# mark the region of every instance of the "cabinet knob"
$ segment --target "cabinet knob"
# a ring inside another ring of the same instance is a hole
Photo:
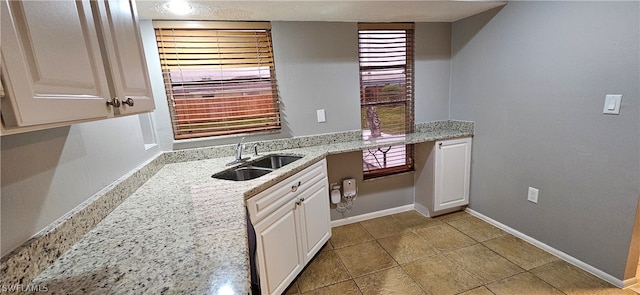
[[[297,199],[299,200],[294,203],[298,206],[299,206],[303,203],[301,202],[304,202],[305,199],[303,198],[299,198],[301,199]]]
[[[299,182],[297,184],[292,186],[291,189],[292,192],[296,192],[300,185],[301,185],[301,181],[297,181]]]
[[[126,98],[128,99],[122,101],[122,104],[125,104],[131,106],[129,107],[133,107],[134,105],[134,101],[133,99],[129,97],[130,98]]]
[[[109,105],[113,106],[117,108],[118,106],[119,108],[121,104],[119,99],[116,97],[115,97],[110,100],[112,101],[107,101],[106,104]]]

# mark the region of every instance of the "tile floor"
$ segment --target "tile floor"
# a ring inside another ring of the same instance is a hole
[[[464,212],[454,213],[435,218],[426,218],[414,211],[410,211],[334,228],[331,239],[291,285],[284,294],[337,294],[341,295],[362,294],[366,295],[385,294],[461,294],[465,295],[516,294],[621,294],[637,295],[633,291],[619,289],[483,221]]]

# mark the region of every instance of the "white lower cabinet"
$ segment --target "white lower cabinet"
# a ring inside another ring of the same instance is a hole
[[[301,195],[301,205],[299,209],[300,215],[300,221],[302,232],[302,244],[303,250],[302,252],[305,264],[314,257],[314,256],[326,242],[331,235],[330,217],[329,208],[328,185],[326,177],[321,183],[318,183]]]
[[[278,290],[283,291],[297,275],[303,267],[301,248],[301,237],[296,233],[300,232],[300,228],[298,220],[298,206],[295,200],[293,200],[266,218],[255,226],[257,248],[256,252],[259,269],[262,293],[265,294],[275,294]]]
[[[469,201],[471,150],[471,138],[462,138],[460,139],[447,140],[437,142],[434,149],[435,155],[435,172],[434,211],[438,211],[461,206],[468,205]]]
[[[471,151],[472,141],[470,137],[423,143],[416,145],[415,201],[417,210],[428,216],[434,216],[449,212],[469,204],[470,171],[471,161]]]
[[[248,200],[247,205],[256,235],[256,256],[262,294],[281,294],[327,241],[331,235],[328,189],[325,160],[321,160],[300,172],[290,177]]]

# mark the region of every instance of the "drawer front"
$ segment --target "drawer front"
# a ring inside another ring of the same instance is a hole
[[[324,159],[289,177],[251,198],[247,200],[247,205],[252,222],[255,224],[279,208],[284,204],[302,192],[321,181],[326,181],[326,160]]]

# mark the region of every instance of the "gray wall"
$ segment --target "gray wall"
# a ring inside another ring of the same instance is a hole
[[[308,22],[273,22],[272,27],[273,42],[279,91],[282,99],[281,109],[284,123],[293,136],[300,136],[360,129],[359,75],[358,56],[357,29],[356,23]],[[316,109],[325,109],[327,122],[317,124]]]
[[[511,2],[505,7],[453,23],[452,58],[451,119],[475,120],[471,192],[471,208],[589,264],[618,278],[623,278],[640,189],[640,125],[639,2],[549,2]],[[623,94],[621,114],[617,116],[602,114],[605,94]],[[526,200],[528,186],[540,188],[539,203],[534,205]]]
[[[1,223],[1,253],[4,255],[31,237],[36,233],[120,177],[159,153],[158,146],[145,151],[138,115],[81,124],[71,126],[1,137]]]
[[[327,157],[327,166],[329,183],[340,183],[347,178],[355,178],[358,190],[358,194],[351,210],[347,213],[341,213],[336,210],[336,205],[331,204],[331,210],[330,212],[332,221],[378,211],[397,207],[405,205],[413,204],[414,198],[413,179],[413,173],[407,173],[380,178],[371,180],[363,181],[362,168],[362,152],[351,152],[341,154],[331,155]]]
[[[415,66],[415,122],[428,122],[449,119],[449,99],[450,79],[451,57],[451,23],[416,23],[415,28],[415,46],[414,50]]]

